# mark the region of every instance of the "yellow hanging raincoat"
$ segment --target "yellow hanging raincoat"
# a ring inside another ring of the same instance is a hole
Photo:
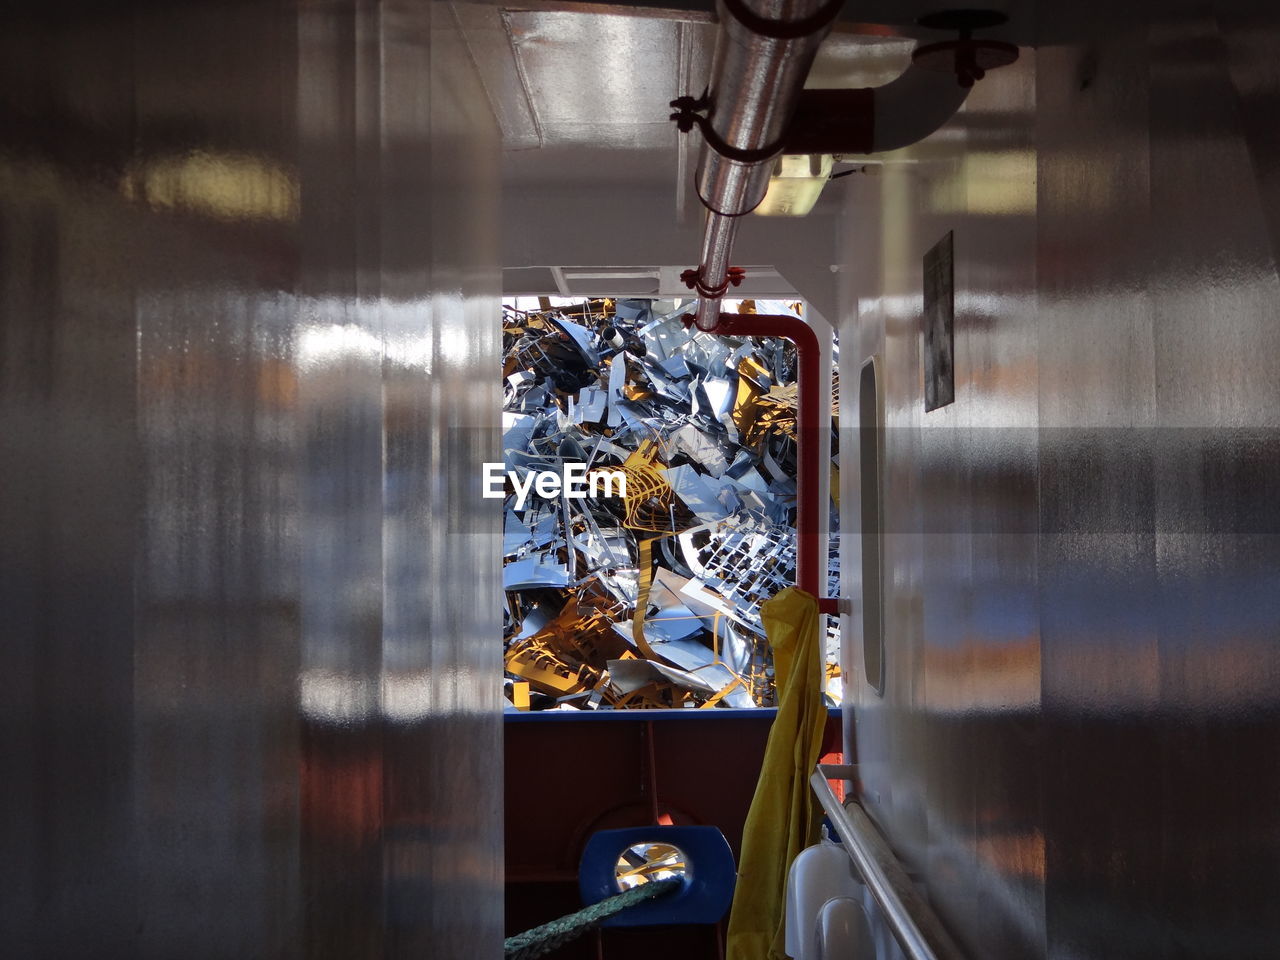
[[[817,602],[812,595],[794,587],[785,589],[761,606],[761,617],[773,652],[778,711],[770,732],[760,776],[744,828],[737,882],[728,927],[727,960],[777,960],[784,957],[784,902],[787,872],[794,857],[817,840],[821,813],[808,782],[818,760],[826,718],[822,687],[824,674]]]

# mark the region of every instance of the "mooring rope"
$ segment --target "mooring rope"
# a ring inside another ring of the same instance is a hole
[[[650,881],[593,904],[577,912],[539,926],[505,940],[504,949],[506,960],[533,960],[576,938],[604,920],[640,903],[668,894],[683,886],[684,881],[678,877]]]

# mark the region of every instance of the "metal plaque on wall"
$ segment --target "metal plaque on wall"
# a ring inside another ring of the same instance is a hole
[[[954,300],[953,234],[949,232],[923,257],[923,307],[925,411],[931,411],[954,402],[954,355],[953,346]]]

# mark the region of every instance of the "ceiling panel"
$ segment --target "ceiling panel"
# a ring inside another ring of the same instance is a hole
[[[701,63],[713,37],[710,25],[687,24],[663,19],[564,12],[508,11],[504,14],[520,72],[545,143],[602,143],[615,148],[651,148],[673,142],[669,102],[680,94],[680,77],[687,76],[695,59]]]

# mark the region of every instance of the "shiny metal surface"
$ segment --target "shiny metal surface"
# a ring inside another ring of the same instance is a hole
[[[706,211],[699,264],[701,263],[704,277],[721,277],[719,282],[723,283],[728,270],[739,223],[739,218]]]
[[[853,383],[864,358],[878,356],[885,399],[885,695],[879,698],[862,677],[857,579],[850,578],[846,669],[866,805],[969,957],[1274,957],[1280,938],[1280,683],[1276,477],[1278,366],[1274,118],[1280,26],[1274,7],[1219,3],[1186,15],[1040,6],[1040,30],[1058,40],[977,85],[963,111],[932,140],[888,158],[879,178],[850,178],[842,267],[842,382]],[[925,415],[920,354],[921,257],[948,229],[956,232],[956,402]],[[854,437],[844,440],[844,530],[858,524]],[[845,536],[842,570],[857,571],[859,538]],[[852,390],[844,398],[843,422],[857,422]]]
[[[9,8],[0,18],[0,672],[7,682],[0,708],[0,953],[17,957],[498,957],[502,938],[497,518],[478,495],[479,465],[496,439],[498,131],[448,3],[244,3]]]
[[[682,92],[677,90],[680,23],[676,21],[618,15],[508,10],[503,14],[543,143],[605,144],[614,149],[641,149],[669,146],[674,138],[668,103]]]
[[[759,150],[777,143],[793,110],[816,52],[829,29],[829,23],[797,38],[779,38],[756,33],[732,14],[722,1],[717,4],[718,29],[708,94],[711,105],[708,115],[715,133],[730,146],[740,150]],[[810,20],[825,7],[821,0],[765,0],[743,4],[750,13],[773,24],[788,25]],[[714,187],[723,158],[704,152],[699,171],[699,189],[704,199],[726,213],[742,213],[756,205],[748,194],[726,195]]]
[[[566,148],[556,162],[573,166],[576,174],[588,179],[608,176],[613,164],[631,165],[646,152],[663,153],[670,166],[675,164],[676,130],[668,118],[670,100],[691,89],[704,89],[716,32],[709,3],[693,18],[676,18],[674,11],[646,12],[635,8],[598,6],[535,4],[536,9],[509,9],[497,3],[479,2],[456,7],[464,41],[471,52],[502,131],[504,151],[527,151]],[[630,169],[620,179],[631,179]]]

